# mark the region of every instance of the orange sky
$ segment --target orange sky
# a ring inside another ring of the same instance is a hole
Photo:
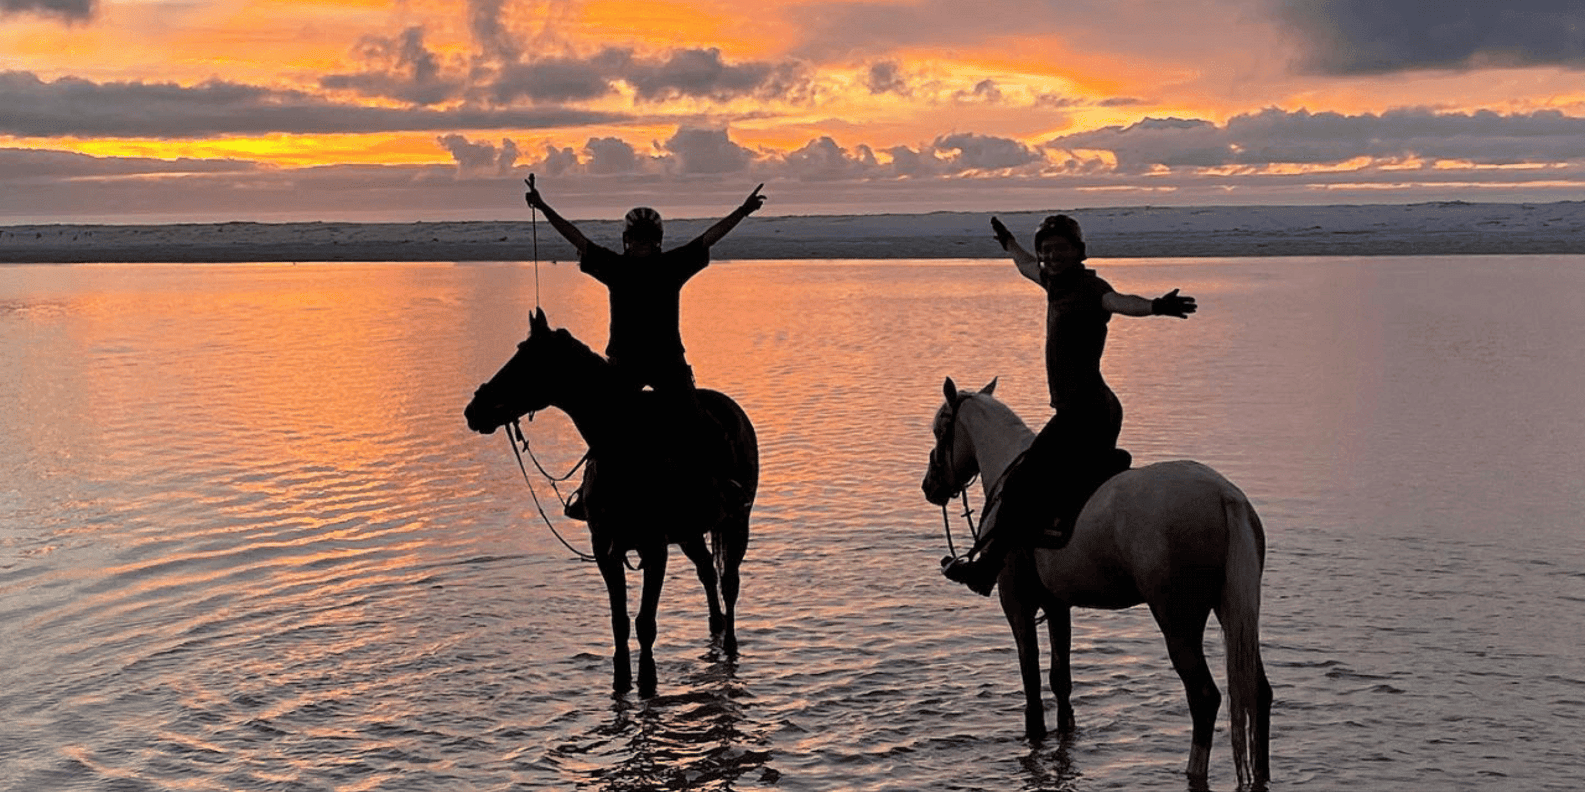
[[[607,212],[603,195],[641,183],[685,190],[703,204],[762,180],[789,212],[953,208],[997,208],[1000,195],[1048,194],[1052,206],[1147,199],[1159,203],[1336,201],[1342,184],[1369,184],[1359,200],[1558,200],[1578,194],[1585,164],[1585,51],[1551,31],[1585,25],[1585,10],[1527,0],[1496,9],[1463,0],[1441,4],[1433,19],[1408,0],[1094,0],[1057,4],[1034,0],[725,3],[714,0],[587,0],[583,2],[302,0],[2,0],[0,41],[0,169],[29,199],[0,198],[0,218],[115,213],[134,184],[150,210],[260,217],[296,209],[319,216],[360,194],[359,211],[506,215],[498,197],[531,169],[580,210]],[[299,195],[290,205],[265,195]]]

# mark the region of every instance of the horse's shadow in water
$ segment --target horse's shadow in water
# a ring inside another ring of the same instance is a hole
[[[1075,746],[1085,741],[1083,729],[1077,728],[1057,735],[1031,740],[1029,753],[1018,759],[1026,778],[1020,789],[1030,792],[1074,792],[1086,787],[1093,787],[1075,761],[1073,754]],[[1213,792],[1207,779],[1189,778],[1184,789],[1188,792]]]
[[[714,648],[700,659],[703,665],[684,675],[677,693],[634,699],[622,694],[614,697],[611,720],[597,727],[580,748],[571,745],[559,751],[578,762],[600,766],[588,772],[587,784],[606,792],[665,789],[728,790],[744,776],[759,784],[775,784],[781,775],[768,765],[771,756],[764,733],[753,726],[744,701],[750,696],[736,678],[736,661]]]

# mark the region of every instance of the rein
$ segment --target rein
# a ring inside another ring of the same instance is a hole
[[[559,481],[566,481],[588,461],[587,453],[565,475],[558,478],[548,473],[534,455],[530,446],[522,431],[519,420],[513,420],[506,435],[526,484],[539,514],[547,527],[559,542],[571,552],[579,561],[592,562],[599,560],[593,554],[582,551],[570,544],[557,530],[545,511],[529,476],[523,461],[522,450],[527,451],[537,470],[549,481],[557,498],[565,508],[566,502],[555,485]]]

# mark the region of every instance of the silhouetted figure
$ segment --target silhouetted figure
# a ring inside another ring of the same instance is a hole
[[[1008,473],[993,526],[987,526],[987,539],[976,560],[951,563],[942,572],[988,597],[1010,549],[1040,540],[1045,547],[1063,547],[1085,502],[1102,482],[1129,466],[1128,452],[1115,448],[1122,421],[1122,406],[1103,378],[1100,366],[1112,314],[1139,317],[1162,315],[1186,318],[1198,308],[1193,297],[1179,296],[1177,288],[1156,300],[1118,292],[1084,263],[1087,251],[1078,222],[1065,215],[1047,216],[1035,233],[1034,244],[1038,255],[1027,252],[997,218],[990,220],[995,238],[1012,257],[1020,273],[1041,286],[1047,293],[1047,329],[1045,355],[1051,406],[1057,411],[1032,443],[1020,464]]]
[[[679,437],[696,437],[693,431],[703,428],[712,437],[720,434],[719,428],[710,428],[698,402],[692,370],[687,363],[679,330],[681,289],[688,280],[709,265],[709,249],[748,216],[762,207],[766,199],[759,184],[742,204],[687,244],[668,250],[662,250],[663,224],[660,214],[650,207],[637,207],[626,213],[622,238],[623,250],[620,254],[591,241],[546,202],[530,178],[524,200],[545,214],[546,219],[578,252],[580,269],[605,285],[609,291],[610,324],[606,358],[635,392],[647,386],[666,404],[666,412],[678,417],[672,428]],[[696,456],[686,461],[720,479],[726,454],[724,437],[717,447],[701,447],[696,443],[679,443],[674,446]],[[569,516],[585,519],[581,486],[568,511]],[[729,488],[741,484],[722,478]]]

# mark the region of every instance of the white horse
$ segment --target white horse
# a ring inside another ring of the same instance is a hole
[[[998,580],[1001,605],[1016,640],[1026,703],[1026,734],[1034,740],[1046,735],[1035,615],[1042,609],[1047,613],[1053,656],[1050,681],[1057,698],[1060,731],[1074,729],[1069,656],[1071,607],[1120,609],[1146,603],[1164,636],[1173,666],[1184,684],[1194,726],[1187,770],[1191,784],[1204,786],[1220,696],[1202,650],[1207,615],[1215,611],[1225,638],[1233,755],[1241,787],[1263,790],[1269,779],[1269,721],[1272,693],[1260,658],[1258,624],[1265,542],[1262,524],[1243,492],[1214,470],[1195,461],[1170,461],[1124,471],[1103,484],[1081,510],[1069,543],[1063,549],[1028,549],[1011,552]],[[958,391],[950,377],[944,384],[945,403],[934,417],[935,444],[922,486],[927,500],[941,506],[962,492],[977,472],[982,477],[987,507],[984,529],[992,531],[999,486],[1009,468],[1034,439],[1034,433],[1006,406],[992,397],[995,380],[979,392]]]

